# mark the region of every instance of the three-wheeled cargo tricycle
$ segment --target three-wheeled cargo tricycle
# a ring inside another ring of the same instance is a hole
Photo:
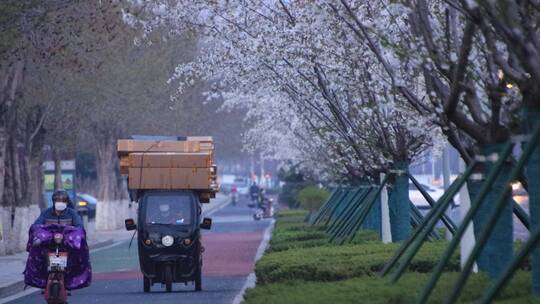
[[[202,253],[204,249],[201,244],[201,229],[211,229],[212,220],[208,218],[201,219],[201,210],[200,197],[196,191],[186,190],[136,190],[132,199],[138,202],[138,216],[137,225],[133,219],[126,219],[125,224],[127,230],[137,230],[137,238],[140,267],[144,277],[143,284],[144,292],[149,292],[152,285],[156,283],[164,284],[167,292],[171,292],[173,283],[183,283],[194,282],[196,292],[202,289],[201,277],[202,261]]]

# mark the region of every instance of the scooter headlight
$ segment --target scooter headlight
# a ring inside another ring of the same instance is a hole
[[[163,245],[167,247],[172,246],[174,242],[174,238],[173,237],[169,235],[166,235],[162,237],[161,241]]]

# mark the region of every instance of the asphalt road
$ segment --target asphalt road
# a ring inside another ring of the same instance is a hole
[[[142,276],[139,271],[136,245],[128,248],[129,242],[123,242],[119,245],[96,252],[91,256],[93,271],[93,281],[90,287],[80,290],[75,290],[68,299],[70,303],[225,303],[231,303],[243,287],[249,274],[253,271],[256,252],[263,238],[264,231],[270,225],[270,220],[254,221],[251,216],[251,211],[246,205],[244,201],[236,206],[229,205],[213,214],[213,226],[211,231],[203,233],[203,244],[205,248],[203,270],[203,291],[195,293],[193,284],[173,284],[173,292],[166,294],[164,286],[157,284],[152,287],[152,292],[148,294],[143,293],[143,287]],[[44,303],[42,295],[38,292],[18,299],[9,303]]]

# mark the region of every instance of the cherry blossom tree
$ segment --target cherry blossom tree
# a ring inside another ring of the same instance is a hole
[[[200,44],[199,57],[193,62],[178,66],[173,79],[181,79],[178,94],[198,79],[215,83],[209,97],[222,96],[227,106],[247,108],[249,119],[256,123],[248,135],[249,144],[255,144],[273,157],[297,160],[306,169],[333,176],[334,180],[346,180],[354,184],[363,179],[377,180],[379,173],[394,169],[407,169],[409,163],[437,140],[437,129],[427,119],[419,118],[402,96],[396,93],[383,68],[370,48],[356,40],[340,13],[327,1],[298,2],[286,3],[282,1],[255,2],[249,1],[208,3],[204,1],[182,2],[155,1],[150,3],[135,2],[133,13],[125,18],[131,22],[142,26],[149,32],[163,24],[179,32],[189,29],[196,29],[203,38]],[[409,227],[407,194],[408,182],[402,177],[398,187],[401,199],[395,201],[397,216],[395,230],[396,240],[406,238]],[[418,95],[423,94],[421,85],[411,90]]]

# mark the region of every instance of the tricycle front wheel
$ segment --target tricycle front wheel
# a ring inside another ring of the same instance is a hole
[[[198,269],[196,273],[195,280],[195,291],[201,291],[202,289],[202,275],[201,266],[198,266]]]
[[[172,282],[173,278],[172,267],[169,265],[168,264],[165,268],[165,280],[166,292],[171,292],[172,290]]]

